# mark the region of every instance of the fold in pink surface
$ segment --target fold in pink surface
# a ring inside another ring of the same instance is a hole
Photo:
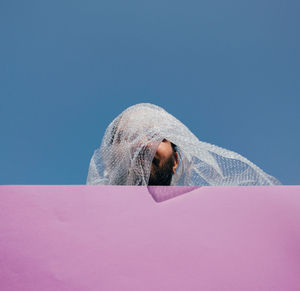
[[[211,187],[167,189],[151,188],[149,193],[146,187],[100,186],[0,186],[0,290],[12,291],[101,290],[228,290],[232,291],[277,290],[287,291],[300,290],[300,186],[250,187]]]

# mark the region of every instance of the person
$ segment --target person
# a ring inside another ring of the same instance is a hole
[[[171,184],[172,177],[176,172],[179,162],[179,157],[176,149],[176,145],[165,139],[164,138],[159,145],[157,149],[151,165],[150,176],[149,180],[148,185],[163,185],[167,186]]]
[[[100,148],[95,150],[90,162],[88,175],[86,183],[90,185],[165,185],[206,186],[229,185],[233,186],[254,185],[279,185],[279,181],[266,173],[257,166],[244,157],[234,152],[199,140],[188,128],[172,115],[159,106],[148,103],[141,103],[130,107],[125,110],[110,123],[105,132]]]

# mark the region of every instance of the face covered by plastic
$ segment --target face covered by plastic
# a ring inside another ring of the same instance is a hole
[[[100,148],[95,151],[90,162],[87,184],[102,185],[169,185],[202,186],[219,185],[239,186],[244,185],[276,185],[281,184],[278,180],[267,174],[254,164],[241,155],[226,149],[201,141],[181,122],[162,108],[152,104],[142,103],[130,107],[125,110],[110,123],[105,132]]]
[[[163,185],[167,186],[171,184],[172,175],[175,174],[179,163],[179,159],[178,154],[176,151],[176,145],[165,139],[164,139],[158,147],[152,162],[149,181],[147,185]]]
[[[110,159],[107,158],[106,169],[110,171],[110,183],[121,185],[170,185],[173,175],[176,171],[179,161],[175,145],[161,136],[157,128],[157,124],[153,118],[151,121],[146,118],[152,116],[145,109],[138,112],[125,114],[120,118],[115,121],[110,134],[111,138],[110,140],[111,152]]]

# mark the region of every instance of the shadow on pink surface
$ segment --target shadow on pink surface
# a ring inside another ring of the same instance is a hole
[[[167,189],[163,187],[113,186],[0,186],[0,282],[1,290],[44,290],[210,290],[300,290],[300,186],[250,187],[209,187],[191,188],[171,187]]]
[[[156,202],[162,202],[167,200],[190,192],[196,189],[200,188],[200,186],[148,186],[147,188],[149,192],[153,198]]]

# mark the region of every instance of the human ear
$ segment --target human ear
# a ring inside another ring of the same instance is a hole
[[[178,154],[179,153],[175,152],[174,160],[174,164],[172,170],[173,174],[177,173],[176,172],[177,166],[178,168],[179,160]]]

